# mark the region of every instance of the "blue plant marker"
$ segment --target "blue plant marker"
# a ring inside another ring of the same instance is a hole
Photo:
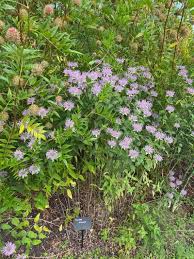
[[[81,248],[83,248],[84,235],[84,231],[86,230],[90,230],[92,226],[92,221],[90,217],[78,217],[74,219],[73,224],[75,230],[77,231],[81,231]]]

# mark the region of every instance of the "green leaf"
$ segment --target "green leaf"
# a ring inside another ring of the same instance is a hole
[[[1,224],[1,229],[4,230],[8,230],[13,228],[8,224]]]
[[[12,218],[11,223],[15,226],[19,225],[20,222],[18,218]]]
[[[40,213],[38,213],[34,219],[34,223],[38,223],[40,218]]]
[[[72,196],[72,193],[70,189],[67,189],[67,195],[70,199],[74,198]]]
[[[35,232],[31,231],[28,232],[28,237],[32,239],[33,239],[37,238],[37,234]]]
[[[36,246],[37,245],[38,245],[43,241],[36,239],[32,241],[32,244]]]

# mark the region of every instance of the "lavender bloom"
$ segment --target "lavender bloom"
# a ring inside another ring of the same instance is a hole
[[[153,126],[149,125],[145,127],[148,132],[154,134],[156,132],[156,128]]]
[[[32,136],[27,132],[25,132],[20,135],[20,139],[25,142],[27,140]]]
[[[98,84],[97,83],[93,85],[95,86],[92,87],[92,90],[91,90],[94,95],[98,96],[102,89],[102,87]]]
[[[22,169],[18,171],[18,176],[22,178],[23,178],[27,177],[28,173],[28,170],[26,169]]]
[[[174,182],[170,182],[169,184],[171,188],[176,188],[176,184]]]
[[[165,134],[161,132],[158,131],[154,133],[154,136],[157,138],[155,139],[162,140],[165,138]]]
[[[98,137],[99,136],[101,131],[99,130],[101,129],[93,129],[92,131],[92,135],[96,137]]]
[[[36,141],[36,139],[32,137],[28,143],[27,146],[31,149],[32,149],[34,144]]]
[[[22,113],[23,116],[25,116],[29,114],[29,110],[27,109],[25,109]]]
[[[118,85],[114,87],[115,91],[118,92],[122,92],[124,90],[123,86],[119,85]]]
[[[128,117],[131,121],[136,122],[138,121],[138,119],[136,115],[131,115]]]
[[[155,91],[153,90],[150,92],[151,96],[156,97],[158,96],[158,93]]]
[[[35,101],[35,97],[31,97],[27,99],[27,104],[29,105],[34,104]]]
[[[190,85],[192,85],[193,81],[192,79],[188,78],[186,78],[186,82]]]
[[[130,97],[131,97],[138,94],[140,91],[136,89],[133,89],[129,90],[129,88],[126,92],[126,94]]]
[[[169,173],[170,176],[172,176],[176,173],[172,170],[170,170]]]
[[[121,113],[119,114],[125,115],[129,115],[130,113],[130,111],[128,107],[121,107],[119,111]]]
[[[40,107],[37,113],[41,118],[44,118],[47,114],[49,111],[50,110],[43,108],[45,107]]]
[[[169,144],[173,143],[173,138],[169,136],[167,136],[163,139]]]
[[[164,159],[163,158],[161,155],[157,154],[155,154],[154,157],[155,160],[159,162],[160,162]]]
[[[78,63],[76,62],[67,62],[67,66],[70,67],[74,68],[77,67],[78,67]]]
[[[110,133],[112,137],[117,139],[121,136],[121,132],[120,131],[112,130]]]
[[[19,253],[16,257],[16,259],[26,259],[27,258],[25,254],[21,254],[20,256]]]
[[[29,168],[29,171],[32,175],[37,174],[40,172],[40,168],[39,167],[35,165],[31,165]]]
[[[110,147],[112,148],[116,146],[116,141],[112,140],[110,140],[107,142]]]
[[[10,256],[15,253],[16,249],[16,245],[15,244],[11,242],[7,242],[3,248],[2,249],[2,254],[5,256]]]
[[[123,78],[118,81],[119,85],[124,86],[126,86],[128,84],[128,80],[125,78]]]
[[[171,113],[175,110],[174,106],[171,105],[167,105],[166,107],[166,111],[169,111],[167,112]]]
[[[146,100],[142,100],[137,102],[137,107],[142,111],[144,115],[149,117],[150,115],[151,117],[152,112],[151,114],[152,103]]]
[[[182,196],[186,196],[187,194],[187,190],[183,189],[182,189],[180,193]]]
[[[139,155],[139,151],[132,149],[130,150],[129,151],[129,157],[133,159],[137,158]]]
[[[80,96],[82,92],[80,88],[76,87],[70,87],[68,90],[68,92],[72,95],[76,96]]]
[[[133,130],[137,132],[141,132],[143,128],[143,125],[138,123],[134,123],[133,125],[132,123]]]
[[[128,149],[132,141],[132,138],[129,137],[125,137],[121,142],[120,140],[119,146],[123,149],[125,150]]]
[[[153,147],[149,145],[146,145],[144,148],[144,149],[147,155],[148,153],[149,155],[153,153],[154,151]]]
[[[177,179],[176,181],[176,185],[179,186],[183,183],[181,180]]]
[[[58,159],[59,155],[58,151],[53,149],[51,149],[47,151],[46,155],[47,159],[49,159],[53,161],[57,159]]]
[[[175,93],[174,91],[168,90],[166,92],[166,97],[173,97]]]
[[[118,63],[123,64],[125,60],[126,59],[120,58],[118,58],[116,59]]]
[[[175,181],[177,179],[173,176],[170,176],[169,178],[171,182]]]
[[[23,159],[24,158],[24,154],[21,150],[17,149],[14,153],[14,156],[18,161]]]
[[[192,95],[194,95],[194,88],[190,87],[188,87],[187,90],[188,93]]]
[[[65,129],[72,128],[74,127],[74,123],[71,119],[67,119],[65,122]]]
[[[73,102],[71,101],[66,101],[63,103],[63,107],[65,108],[65,110],[71,111],[75,106]]]

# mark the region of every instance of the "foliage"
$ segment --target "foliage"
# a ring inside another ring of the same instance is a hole
[[[74,201],[79,185],[86,184],[89,177],[93,180],[88,187],[94,187],[112,217],[120,204],[130,198],[132,212],[121,224],[112,240],[118,247],[118,253],[130,256],[133,251],[138,255],[168,257],[181,256],[185,253],[192,254],[193,244],[185,252],[187,240],[181,237],[180,246],[173,247],[167,255],[165,243],[169,238],[173,238],[173,231],[160,239],[165,224],[159,219],[159,207],[155,209],[143,204],[147,200],[163,196],[162,203],[172,209],[173,213],[182,205],[185,196],[189,194],[190,182],[193,176],[193,141],[194,131],[193,99],[194,91],[192,78],[194,74],[192,66],[193,58],[193,1],[120,1],[101,0],[93,1],[66,0],[55,3],[46,1],[1,1],[0,16],[0,68],[2,72],[0,76],[0,230],[3,235],[2,243],[11,239],[17,245],[17,251],[22,251],[29,255],[33,247],[41,244],[51,231],[42,217],[51,205],[50,201],[55,194],[64,196],[72,206],[62,213],[67,216],[59,228],[60,233],[82,210]],[[107,227],[102,233],[103,241],[109,240],[110,231]],[[101,258],[101,251],[94,251],[94,256]],[[168,208],[163,214],[168,216]]]

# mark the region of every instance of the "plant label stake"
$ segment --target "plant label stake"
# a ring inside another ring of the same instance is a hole
[[[92,225],[92,221],[90,217],[78,217],[74,219],[73,224],[75,230],[77,231],[81,231],[81,248],[83,248],[84,238],[84,231],[86,230],[90,230]]]

